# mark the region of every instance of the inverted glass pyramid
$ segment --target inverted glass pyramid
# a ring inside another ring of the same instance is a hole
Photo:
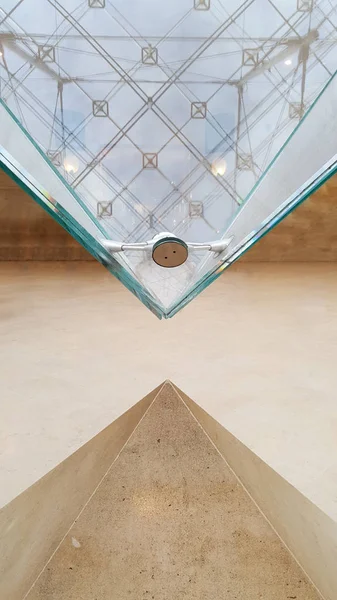
[[[329,0],[233,0],[229,3],[217,0],[2,0],[0,15],[0,165],[148,307],[159,317],[170,317],[210,283],[241,254],[337,170],[337,113],[336,45],[337,5]],[[148,249],[127,249],[117,253],[107,249],[104,239],[131,245],[145,242],[166,231],[187,243],[202,244],[223,239],[231,240],[227,248],[220,252],[190,246],[186,263],[172,269],[154,263]]]

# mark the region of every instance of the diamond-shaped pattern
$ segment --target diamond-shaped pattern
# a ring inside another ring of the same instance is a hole
[[[289,106],[289,117],[292,119],[298,119],[302,118],[305,112],[305,107],[302,103],[298,102],[296,103],[290,103]]]
[[[189,214],[190,218],[198,218],[203,216],[203,203],[199,201],[190,201],[189,204]]]
[[[51,63],[55,62],[55,47],[50,45],[44,45],[42,46],[38,46],[38,58],[42,61],[46,63]]]
[[[214,0],[197,0],[161,2],[119,2],[118,7],[106,0],[87,0],[75,10],[67,0],[52,2],[41,0],[32,25],[24,3],[13,10],[3,7],[0,70],[2,100],[49,159],[42,168],[37,157],[25,166],[38,183],[46,164],[59,170],[64,192],[64,207],[75,220],[89,214],[89,221],[79,223],[97,241],[103,237],[141,243],[162,230],[198,242],[219,238],[227,228],[235,225],[239,207],[248,200],[240,214],[247,215],[242,231],[236,236],[238,245],[244,232],[246,239],[263,224],[268,227],[270,213],[287,201],[286,182],[289,177],[300,176],[323,153],[330,144],[310,143],[319,149],[296,169],[290,167],[284,175],[277,173],[280,161],[274,160],[280,150],[285,157],[292,134],[301,141],[302,129],[308,121],[314,102],[331,78],[331,67],[336,61],[336,38],[333,23],[337,23],[337,5],[310,0],[295,0],[291,19],[286,9],[264,0],[241,5],[229,3],[222,7]],[[120,278],[157,313],[164,310],[156,304],[161,294],[160,288],[150,288],[145,258],[135,254],[129,255],[126,276],[121,255],[110,265]],[[266,174],[268,165],[277,182],[283,182],[261,206],[254,191],[261,176]],[[24,168],[29,149],[21,156],[22,143],[10,144],[22,131],[9,135],[1,142],[4,128],[1,124],[0,145],[8,144],[14,158]],[[193,285],[219,266],[214,258],[202,262],[204,271],[196,271]],[[334,129],[333,125],[317,133],[316,138]],[[51,178],[42,179],[42,189],[46,191]],[[291,185],[292,194],[306,182]],[[141,275],[132,275],[141,262]],[[166,274],[167,282],[173,283],[173,275]],[[317,120],[334,113],[327,110]],[[299,150],[301,157],[309,144]],[[176,302],[183,289],[176,291]],[[329,92],[326,86],[322,98]]]
[[[206,118],[207,110],[207,106],[206,102],[192,102],[191,107],[191,118],[198,119],[202,119]]]
[[[158,167],[158,155],[155,153],[144,153],[143,156],[143,168],[150,169],[154,169]]]
[[[297,0],[297,10],[301,12],[311,12],[313,8],[313,6],[314,0]]]
[[[107,101],[103,100],[94,100],[92,104],[93,115],[96,117],[107,117],[109,114],[109,106]]]
[[[253,157],[249,154],[239,154],[237,158],[237,168],[242,171],[247,171],[252,170],[254,166]]]
[[[242,58],[242,62],[244,66],[249,66],[256,67],[259,63],[259,51],[256,49],[244,49],[243,52]]]
[[[143,64],[148,65],[156,65],[158,61],[158,52],[157,48],[150,46],[142,48],[142,60]]]
[[[112,209],[112,202],[104,202],[102,201],[97,203],[97,216],[101,218],[106,217],[112,217],[113,212]]]
[[[197,10],[203,11],[211,9],[210,8],[210,4],[211,0],[194,0],[194,8]]]
[[[63,162],[62,159],[62,155],[60,152],[49,150],[47,150],[46,154],[53,164],[53,165],[57,167],[61,167]]]
[[[88,4],[89,8],[105,8],[105,0],[88,0]]]

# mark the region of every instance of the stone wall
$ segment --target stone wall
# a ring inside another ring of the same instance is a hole
[[[291,262],[314,261],[337,261],[337,178],[334,177],[271,232],[261,240],[244,256],[242,260],[252,262],[268,262],[287,261]],[[4,173],[0,171],[0,260],[92,260],[91,256],[39,206],[30,198]]]

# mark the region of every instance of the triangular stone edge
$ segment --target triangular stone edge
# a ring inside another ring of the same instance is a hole
[[[75,520],[131,436],[165,384],[165,381],[156,388],[39,480],[6,505],[0,509],[0,597],[7,600],[21,600],[26,595]]]
[[[180,435],[189,439],[186,449],[188,453],[196,442],[197,450],[202,437],[203,438],[204,450],[208,457],[216,452],[219,463],[223,462],[223,470],[228,473],[230,483],[229,487],[241,490],[241,501],[235,506],[240,507],[241,516],[244,515],[248,505],[254,505],[253,512],[255,515],[255,519],[267,521],[266,522],[264,531],[271,529],[270,525],[261,511],[259,511],[250,495],[224,459],[218,450],[212,442],[204,429],[183,400],[178,392],[170,381],[166,381],[162,388],[135,430],[125,445],[118,461],[115,461],[102,480],[81,513],[78,517],[58,548],[56,552],[46,566],[41,576],[36,582],[27,598],[38,598],[53,597],[58,595],[57,591],[63,586],[63,590],[61,596],[67,597],[68,589],[67,585],[76,586],[79,582],[78,578],[78,571],[74,581],[73,571],[68,579],[69,574],[65,565],[77,565],[76,558],[74,554],[69,563],[69,548],[82,548],[81,552],[87,553],[86,565],[80,577],[81,581],[86,580],[86,573],[88,572],[88,581],[84,588],[76,588],[78,596],[87,597],[87,590],[91,590],[89,595],[95,594],[96,576],[99,578],[101,573],[106,573],[107,578],[116,585],[116,580],[112,577],[108,562],[102,572],[101,562],[94,559],[93,566],[96,564],[98,571],[94,577],[90,576],[92,557],[101,556],[102,550],[104,556],[108,556],[113,557],[112,561],[114,564],[120,549],[123,557],[119,573],[123,573],[121,581],[126,587],[129,576],[132,577],[132,564],[128,563],[127,571],[124,572],[125,565],[124,560],[129,554],[133,556],[135,551],[130,548],[129,525],[126,526],[126,532],[127,540],[125,548],[122,539],[118,533],[119,527],[123,532],[123,520],[121,517],[121,505],[126,499],[126,505],[130,500],[137,513],[137,498],[142,498],[143,488],[139,489],[133,493],[130,488],[130,481],[127,482],[128,467],[124,460],[128,461],[132,455],[137,474],[143,470],[139,465],[139,459],[142,452],[142,445],[146,444],[146,448],[152,446],[152,452],[156,452],[157,449],[161,449],[167,444],[168,452],[172,457],[172,448],[176,449],[174,450],[173,457],[179,456],[179,446],[176,441],[176,430],[180,430]],[[109,529],[110,518],[107,514],[102,518],[106,508],[110,503],[110,510],[113,510],[113,515],[118,514],[118,524],[115,522],[115,529],[110,531],[104,543],[103,541],[106,529]],[[278,547],[284,546],[277,558],[279,566],[282,569],[283,562],[288,552],[281,540],[279,540]],[[152,548],[152,542],[146,542],[148,527],[143,528],[146,523],[143,523],[141,540],[145,545],[143,555],[146,554],[146,548]],[[185,506],[190,508],[190,504],[186,499],[185,493],[189,485],[184,476],[180,483]],[[296,561],[293,560],[296,576],[296,580],[309,579],[301,574],[301,569],[295,566]],[[271,538],[274,540],[270,548],[271,556],[267,558],[273,563],[274,547],[276,534],[275,531]],[[118,549],[110,547],[109,543],[114,539],[114,531],[116,531],[118,541]],[[192,440],[187,432],[189,428],[187,420],[191,423],[194,433]],[[144,424],[146,433],[140,440],[137,436],[138,430],[142,430]],[[228,499],[226,495],[223,498],[223,511],[227,516],[227,511],[226,507]],[[168,421],[172,429],[169,436],[165,433],[165,425]],[[257,542],[262,541],[260,537],[261,533],[257,535],[257,530],[253,526],[254,536]],[[207,492],[207,496],[213,496],[209,493],[210,489],[204,479],[200,482],[201,486],[206,485]],[[88,518],[90,523],[89,530],[83,531],[83,522],[88,524]],[[149,587],[144,581],[137,581],[141,586],[144,585],[143,591]],[[154,464],[154,477],[158,476],[158,465]],[[147,457],[146,463],[146,471],[151,462],[151,458]],[[244,568],[248,570],[247,559],[246,554],[244,560]],[[309,592],[310,598],[316,598],[321,595],[316,592],[314,596]],[[197,496],[202,497],[201,489],[197,487]],[[176,461],[172,470],[179,472]],[[172,501],[172,491],[167,499],[167,503]],[[148,480],[145,475],[145,489],[147,489]],[[159,523],[154,516],[154,523],[160,527]],[[165,580],[163,580],[161,589],[165,589]],[[137,525],[134,523],[136,537],[137,539]],[[118,468],[120,459],[122,463],[122,469]],[[139,562],[134,567],[138,573]],[[110,494],[113,494],[113,500],[111,505]],[[143,588],[137,587],[137,594],[142,593],[138,591]],[[118,588],[117,597],[121,592],[120,588]],[[256,549],[259,556],[259,544]],[[284,593],[291,590],[285,588]],[[103,591],[107,596],[107,588]],[[149,421],[152,427],[148,429]],[[209,463],[209,457],[204,466]],[[226,521],[232,521],[226,516]],[[219,528],[219,523],[216,518],[217,526]],[[154,498],[156,498],[156,493],[153,489],[154,493]],[[174,529],[174,524],[171,524],[172,528],[170,530]],[[92,545],[88,549],[88,542]],[[194,548],[197,556],[199,552]],[[146,592],[152,594],[154,590]],[[140,572],[141,574],[148,571],[146,570]],[[151,531],[151,526],[148,521],[149,528]],[[129,588],[128,593],[133,594]],[[164,425],[164,431],[160,428]],[[244,516],[242,521],[246,522]],[[203,522],[201,517],[199,523]],[[54,557],[57,566],[55,567]],[[65,580],[65,587],[62,585]],[[242,502],[244,496],[246,500]],[[235,536],[236,528],[233,532]],[[315,590],[314,585],[311,590]],[[115,588],[113,595],[117,591]],[[192,463],[190,466],[193,471]],[[169,472],[170,468],[165,469]],[[112,589],[109,590],[111,595]],[[230,490],[234,493],[234,489]],[[205,512],[213,512],[209,510]],[[75,553],[79,551],[75,549]],[[291,585],[287,583],[283,585]],[[222,476],[222,483],[224,483]],[[66,560],[63,559],[67,556]]]
[[[337,561],[337,523],[246,446],[172,382],[170,382],[174,389],[238,479],[261,512],[321,596],[326,600],[334,600],[337,596],[337,580],[335,572]]]

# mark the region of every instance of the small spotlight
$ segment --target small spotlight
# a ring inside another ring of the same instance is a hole
[[[223,159],[219,159],[217,160],[216,160],[212,163],[211,168],[213,175],[223,177],[226,172],[227,168],[227,164],[225,160]]]
[[[67,157],[66,157],[63,164],[65,171],[70,174],[76,174],[79,168],[79,163],[78,159],[75,156],[71,155]]]
[[[287,67],[288,66],[292,65],[292,60],[290,59],[288,59],[284,61],[284,63]]]

